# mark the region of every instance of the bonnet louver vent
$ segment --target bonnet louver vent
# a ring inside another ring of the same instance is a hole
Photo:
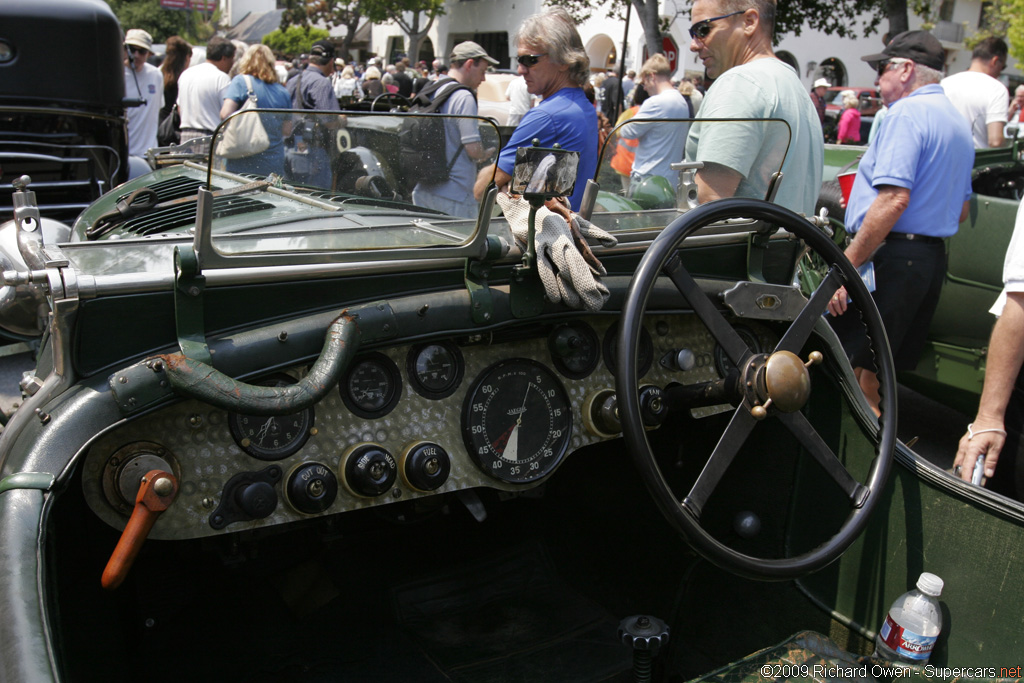
[[[161,209],[155,209],[138,216],[126,220],[120,226],[122,230],[140,235],[146,235],[170,231],[181,227],[195,225],[197,202],[189,202]],[[214,197],[212,215],[214,220],[221,218],[254,212],[273,208],[272,204],[247,197],[230,196]]]
[[[157,182],[147,187],[157,193],[157,203],[197,195],[199,188],[206,184],[202,181],[190,178],[179,177]],[[125,194],[117,198],[118,203],[128,199],[129,194]],[[213,187],[212,190],[216,191],[219,187]]]

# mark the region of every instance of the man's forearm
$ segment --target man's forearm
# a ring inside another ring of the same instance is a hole
[[[867,261],[886,237],[905,210],[909,201],[909,189],[893,186],[883,186],[867,212],[861,226],[857,232],[854,239],[845,251],[847,257],[855,267],[859,267]]]
[[[1009,294],[1002,314],[994,326],[991,336],[988,350],[984,384],[978,412],[978,419],[1002,422],[1018,374],[1024,361],[1024,292]]]

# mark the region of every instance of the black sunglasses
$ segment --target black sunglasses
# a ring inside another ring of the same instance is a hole
[[[887,59],[878,63],[877,68],[877,73],[880,78],[887,70],[891,65],[897,65],[904,62],[900,61],[898,62],[891,59]]]
[[[747,10],[740,10],[731,13],[706,19],[693,24],[689,29],[689,33],[692,39],[700,39],[702,40],[708,36],[711,30],[711,23],[729,17],[744,13]]]
[[[128,46],[128,50],[133,54],[148,54],[150,51],[146,49],[134,46]]]
[[[519,64],[528,69],[536,65],[542,57],[546,56],[546,52],[545,54],[527,55],[517,55],[517,60]]]

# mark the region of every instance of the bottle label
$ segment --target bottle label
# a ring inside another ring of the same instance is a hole
[[[923,661],[928,659],[934,647],[937,636],[923,636],[903,628],[894,621],[891,616],[887,615],[885,622],[880,630],[879,635],[886,645],[900,656]]]

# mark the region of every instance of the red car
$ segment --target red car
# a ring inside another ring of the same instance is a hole
[[[826,95],[826,116],[838,118],[843,108],[842,93],[847,90],[851,90],[856,93],[860,102],[859,110],[862,116],[873,116],[883,105],[879,92],[874,86],[866,87],[850,87],[836,86],[828,88]]]

